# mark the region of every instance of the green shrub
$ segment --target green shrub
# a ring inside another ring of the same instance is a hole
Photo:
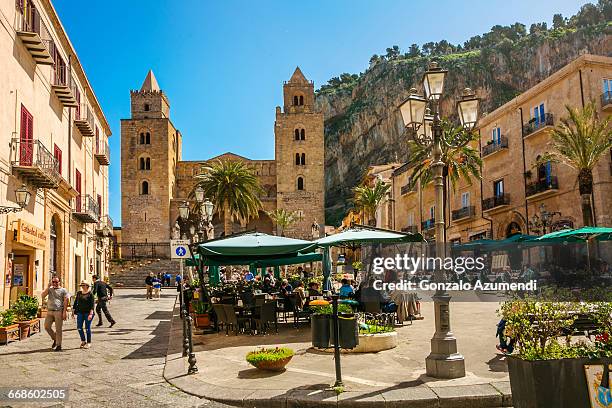
[[[16,315],[17,320],[20,321],[32,320],[36,317],[39,309],[38,298],[26,295],[21,295],[12,307]]]
[[[330,315],[333,314],[333,305],[329,304],[324,306],[309,306],[310,310],[315,314],[326,314]],[[346,304],[338,303],[338,312],[341,314],[352,314],[353,310],[350,305]]]
[[[294,352],[292,349],[283,347],[277,347],[275,348],[264,348],[254,351],[249,352],[246,356],[246,360],[249,364],[256,365],[261,362],[275,362],[290,357],[294,356]]]
[[[2,312],[0,312],[0,327],[6,327],[11,325],[15,323],[16,319],[16,315],[14,311],[14,310],[9,309]]]
[[[201,314],[210,313],[212,309],[212,305],[210,303],[201,301],[192,301],[191,303],[196,314]]]

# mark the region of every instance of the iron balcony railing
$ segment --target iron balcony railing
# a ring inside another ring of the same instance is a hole
[[[170,242],[164,243],[115,243],[113,246],[112,259],[123,259],[127,260],[132,259],[153,258],[168,259],[170,258]]]
[[[16,31],[23,34],[31,38],[24,40],[27,49],[31,51],[36,61],[48,64],[52,63],[51,53],[53,48],[53,43],[51,35],[45,24],[42,20],[39,12],[33,5],[31,1],[21,2],[18,3],[18,15]]]
[[[551,176],[547,178],[539,180],[535,182],[531,183],[526,186],[526,196],[528,197],[544,192],[551,190],[555,190],[558,189],[558,180],[556,176]]]
[[[468,206],[455,210],[453,210],[451,214],[452,220],[457,220],[465,218],[474,216],[475,214],[475,206]]]
[[[602,93],[601,98],[601,103],[602,107],[612,104],[612,91],[606,91]]]
[[[110,148],[108,142],[105,140],[100,140],[96,140],[95,153],[95,157],[101,165],[110,165]]]
[[[400,188],[400,192],[402,196],[411,192],[416,192],[416,185],[411,185],[411,183],[408,183],[406,184]]]
[[[81,103],[76,109],[75,122],[77,126],[81,132],[83,136],[89,137],[94,136],[94,129],[95,125],[93,112],[89,104],[85,103]]]
[[[483,199],[482,204],[483,211],[489,210],[499,206],[508,205],[510,204],[510,198],[509,194],[500,194],[502,195],[497,195]]]
[[[86,222],[93,222],[97,223],[99,221],[100,213],[99,207],[97,202],[91,195],[87,194],[81,194],[75,198],[74,205],[74,215]]]
[[[104,215],[99,218],[98,224],[97,222],[96,232],[98,235],[105,236],[112,236],[113,228],[113,223],[112,218],[108,215]]]
[[[53,85],[60,87],[65,87],[69,89],[73,98],[75,98],[78,92],[77,87],[77,83],[74,79],[72,73],[70,65],[64,65],[56,64],[53,71]]]
[[[502,135],[499,140],[492,140],[484,146],[483,145],[482,152],[482,156],[484,157],[500,150],[509,148],[508,147],[508,141],[507,137]]]
[[[554,126],[554,117],[552,113],[545,113],[544,118],[539,117],[537,118],[532,118],[528,123],[523,126],[523,138],[537,131],[538,130],[547,126]]]
[[[434,228],[435,223],[435,219],[433,218],[431,218],[421,222],[421,230],[428,230]]]
[[[53,188],[58,186],[61,179],[59,163],[45,146],[38,140],[13,138],[11,143],[12,147],[11,152],[11,164],[16,172],[23,173],[24,177],[28,178],[32,184],[38,187],[49,188]]]

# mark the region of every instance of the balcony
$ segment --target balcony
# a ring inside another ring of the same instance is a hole
[[[48,149],[38,140],[22,140],[14,138],[11,144],[11,161],[12,171],[14,175],[22,178],[31,185],[37,188],[43,188],[56,189],[60,185],[61,177],[58,164],[56,160]]]
[[[487,212],[491,212],[504,209],[506,207],[510,204],[510,198],[509,194],[500,194],[502,195],[497,195],[483,199],[482,203],[482,207],[483,211]]]
[[[482,147],[482,157],[488,156],[500,151],[508,149],[508,141],[507,137],[502,135],[499,140],[500,141],[494,140],[496,141],[490,140],[486,145]]]
[[[542,179],[535,182],[531,183],[526,186],[526,195],[528,199],[532,199],[553,194],[558,191],[558,180],[556,176],[552,176],[546,179]]]
[[[74,208],[72,214],[75,219],[83,223],[92,223],[96,224],[99,220],[99,208],[97,202],[89,194],[83,195],[81,194],[75,198],[74,203]]]
[[[545,113],[544,120],[533,118],[526,124],[523,127],[523,137],[526,138],[533,135],[541,133],[545,129],[554,126],[554,118],[552,113]]]
[[[76,82],[72,75],[70,66],[62,65],[56,65],[53,72],[53,80],[52,87],[53,91],[64,107],[78,107],[76,96],[78,91],[77,90]]]
[[[96,143],[94,156],[100,165],[106,166],[110,164],[110,149],[107,141],[101,141],[97,140]]]
[[[454,210],[451,213],[452,222],[453,221],[463,221],[467,220],[475,215],[475,206],[469,206]]]
[[[94,122],[94,116],[92,111],[89,105],[85,103],[82,103],[77,110],[76,113],[74,122],[79,130],[83,137],[92,137],[95,135],[94,130],[95,127]]]
[[[411,233],[413,234],[418,233],[418,227],[415,225],[410,225],[412,226],[408,226],[401,229],[401,232],[407,233]]]
[[[53,43],[50,35],[36,8],[30,6],[23,10],[18,10],[18,17],[16,33],[36,63],[43,65],[53,65],[54,61],[51,54]]]
[[[421,230],[424,231],[429,230],[434,228],[435,224],[435,220],[433,217],[422,222],[421,223]]]
[[[113,223],[111,218],[109,215],[105,215],[101,217],[97,224],[96,229],[95,231],[98,236],[103,237],[111,237],[113,234]]]
[[[416,185],[410,185],[410,182],[400,188],[400,193],[401,195],[405,195],[416,192],[417,190],[417,189]]]
[[[607,91],[601,94],[601,107],[602,111],[612,111],[612,91]]]

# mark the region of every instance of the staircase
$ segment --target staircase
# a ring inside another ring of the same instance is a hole
[[[176,275],[180,273],[180,260],[162,259],[144,259],[135,261],[113,261],[110,273],[110,282],[114,287],[145,288],[145,279],[151,272],[157,276],[159,272],[164,273],[169,272],[172,276],[171,284],[174,285],[174,279]]]

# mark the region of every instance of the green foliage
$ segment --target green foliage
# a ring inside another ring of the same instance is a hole
[[[300,220],[300,216],[297,211],[288,211],[284,209],[280,208],[273,211],[267,212],[271,219],[277,226],[277,233],[282,236],[284,236],[284,231],[293,224],[297,221]]]
[[[386,196],[391,187],[391,185],[377,179],[374,185],[372,186],[366,183],[363,184],[354,188],[354,202],[356,207],[364,212],[369,223],[374,218],[377,208]]]
[[[7,310],[0,312],[0,327],[6,327],[11,325],[15,323],[16,321],[16,314],[14,310],[8,309]]]
[[[393,327],[388,326],[384,326],[376,325],[374,321],[373,323],[375,324],[369,323],[371,324],[364,324],[360,325],[359,330],[359,334],[377,334],[393,332],[395,331]]]
[[[17,301],[13,304],[12,308],[14,311],[18,321],[23,321],[30,320],[34,319],[37,315],[39,307],[38,298],[26,295],[21,295]]]
[[[203,189],[206,197],[211,200],[219,214],[224,213],[225,234],[230,236],[231,218],[247,220],[258,217],[259,210],[263,208],[259,197],[263,192],[256,175],[246,162],[235,160],[218,160],[203,167],[202,173],[196,176],[197,182],[194,189],[199,186]]]
[[[275,348],[264,348],[254,351],[247,353],[246,357],[246,361],[250,364],[255,366],[261,362],[274,362],[285,359],[294,355],[294,351],[289,348],[281,348],[277,347]]]
[[[194,312],[197,314],[203,314],[210,313],[212,310],[212,306],[210,303],[202,301],[192,301],[191,303],[193,307]]]
[[[318,306],[320,305],[314,306],[309,306],[309,307],[313,314],[328,315],[333,315],[333,305],[329,304],[330,305]],[[338,314],[352,314],[353,310],[351,306],[347,304],[339,303],[338,306]]]

